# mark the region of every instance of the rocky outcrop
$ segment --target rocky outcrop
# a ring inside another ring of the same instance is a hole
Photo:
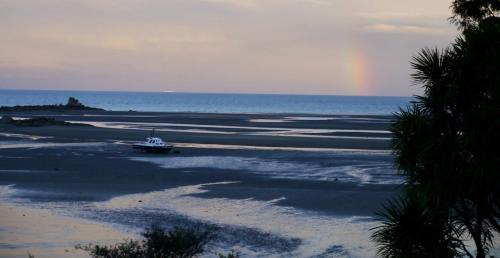
[[[0,107],[0,112],[7,112],[30,111],[62,111],[79,110],[100,111],[104,111],[104,109],[97,108],[85,106],[74,97],[70,97],[65,105],[61,104],[51,105],[27,105],[19,106],[21,105],[13,106],[4,106]]]
[[[77,99],[73,97],[69,97],[69,98],[66,105],[68,107],[77,107],[81,108],[82,107],[86,107],[81,103]]]
[[[53,118],[41,117],[32,118],[24,119],[13,119],[12,117],[8,116],[3,116],[0,120],[0,124],[9,124],[17,126],[46,126],[50,125],[65,126],[90,126],[86,124],[75,123],[72,123],[64,121],[57,120]]]

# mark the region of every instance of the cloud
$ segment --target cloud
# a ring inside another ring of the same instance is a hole
[[[93,30],[90,28],[79,28],[79,29],[62,26],[46,28],[39,28],[35,29],[30,33],[32,41],[43,42],[48,44],[61,45],[68,47],[107,49],[111,51],[123,51],[163,52],[163,53],[184,51],[187,52],[196,52],[213,51],[223,46],[228,39],[221,33],[205,29],[187,26],[171,25],[157,25],[153,27],[146,25],[135,25],[125,24],[121,26],[112,26],[99,31]]]
[[[284,6],[292,4],[303,4],[301,3],[324,6],[332,5],[332,2],[327,0],[264,0],[266,1],[260,0],[198,0],[205,2],[215,4],[226,5],[236,7],[246,8],[251,9],[267,7],[273,6],[280,5]]]
[[[417,12],[364,12],[360,12],[356,14],[356,16],[362,18],[374,20],[415,20],[413,19],[426,20],[430,19],[434,20],[437,19],[443,21],[447,19],[451,15],[447,12],[440,14],[419,13]]]
[[[423,26],[417,25],[402,25],[394,24],[380,23],[375,24],[365,25],[362,30],[369,32],[390,33],[409,33],[430,34],[448,34],[450,30],[440,27]]]
[[[199,0],[210,4],[222,5],[226,5],[231,7],[235,7],[247,9],[254,9],[261,6],[258,1],[250,0],[203,0]]]

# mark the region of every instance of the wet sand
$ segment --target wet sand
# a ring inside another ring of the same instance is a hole
[[[101,224],[86,220],[59,215],[55,215],[49,211],[24,207],[12,204],[2,203],[0,206],[0,254],[2,257],[21,258],[27,258],[29,253],[41,258],[66,257],[78,258],[83,257],[88,257],[88,253],[74,249],[74,245],[91,242],[108,244],[112,244],[126,239],[135,237],[135,234],[130,234],[120,231],[101,223]]]
[[[16,192],[3,197],[18,205],[43,212],[104,223],[120,232],[129,230],[136,232],[153,222],[166,226],[202,224],[216,227],[220,238],[210,246],[211,250],[225,250],[236,249],[248,256],[340,256],[371,257],[375,251],[368,239],[373,222],[373,215],[383,202],[397,194],[400,180],[392,166],[392,156],[388,148],[391,116],[348,116],[223,114],[131,112],[34,112],[30,113],[8,113],[14,117],[47,116],[62,120],[89,123],[96,127],[74,126],[18,127],[0,124],[0,185],[10,185]],[[130,143],[143,140],[152,128],[156,128],[157,135],[174,144],[178,154],[172,153],[164,156],[137,152],[130,148]],[[33,245],[19,238],[17,245],[0,247],[0,256],[8,257],[10,252],[25,253],[36,246],[40,254],[54,251],[50,245]],[[7,219],[4,215],[0,222],[1,227],[19,227],[11,220]],[[86,233],[80,240],[86,243]]]

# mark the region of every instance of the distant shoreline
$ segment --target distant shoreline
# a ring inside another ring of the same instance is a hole
[[[66,104],[57,104],[35,105],[26,105],[4,106],[0,106],[0,111],[14,112],[35,111],[58,111],[81,110],[85,110],[104,111],[104,109],[87,106],[79,102],[79,100],[73,97],[69,97]]]
[[[0,90],[0,106],[26,105],[30,106],[45,105],[53,105],[59,103],[65,103],[69,96],[73,96],[89,107],[93,107],[115,111],[164,112],[172,112],[234,114],[277,114],[334,115],[389,115],[398,111],[400,107],[408,105],[412,99],[411,97],[351,96],[307,95],[242,94],[191,93],[112,92],[55,91],[40,91]]]

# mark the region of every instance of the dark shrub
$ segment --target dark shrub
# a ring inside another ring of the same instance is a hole
[[[170,231],[166,231],[158,226],[153,226],[145,230],[143,234],[144,239],[140,241],[129,240],[113,245],[96,245],[92,244],[84,245],[78,245],[74,248],[86,251],[94,258],[189,258],[197,255],[203,253],[204,247],[210,239],[212,235],[210,231],[206,230],[202,230],[195,228],[176,228]]]

